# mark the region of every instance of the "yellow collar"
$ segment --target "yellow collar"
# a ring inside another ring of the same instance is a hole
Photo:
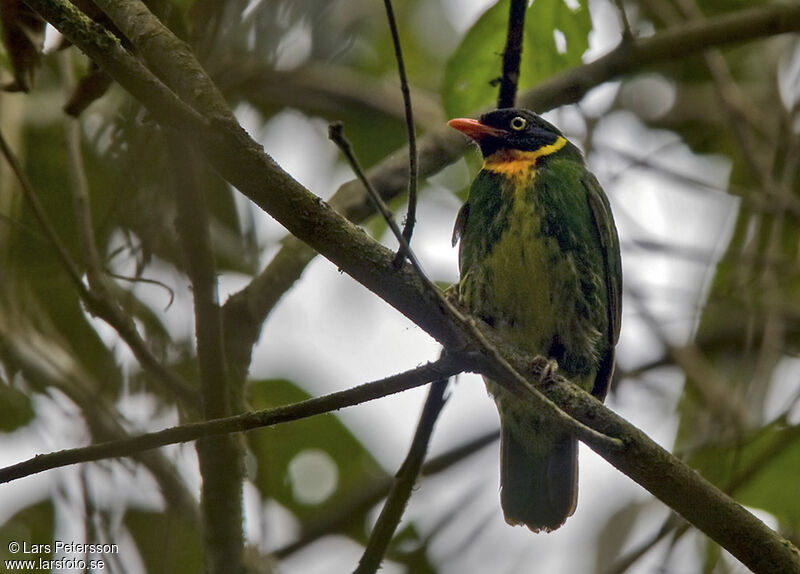
[[[560,150],[566,145],[567,141],[564,137],[559,136],[554,143],[543,146],[535,150],[528,151],[514,150],[500,150],[492,154],[484,160],[483,169],[489,171],[511,177],[521,177],[527,175],[536,165],[539,159],[550,155]]]

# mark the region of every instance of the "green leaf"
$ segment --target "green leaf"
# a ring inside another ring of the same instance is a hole
[[[257,460],[256,486],[265,498],[272,498],[296,514],[305,526],[311,525],[329,510],[340,508],[343,503],[364,489],[364,485],[387,476],[367,450],[333,414],[325,414],[263,430],[251,432],[247,436],[250,447]],[[248,384],[248,402],[255,409],[271,408],[308,399],[309,395],[288,380],[261,380]],[[351,524],[358,524],[356,516]]]
[[[386,554],[387,558],[405,566],[408,572],[416,574],[434,574],[438,572],[429,559],[429,539],[424,539],[413,524],[409,523],[399,529],[396,533]]]
[[[0,384],[0,432],[11,432],[25,425],[33,419],[34,413],[30,398],[20,391],[6,384]]]
[[[52,500],[48,499],[22,509],[11,517],[0,528],[0,561],[10,560],[51,559],[52,555],[52,545],[54,538],[54,510]],[[30,551],[35,544],[44,551],[25,554],[23,544],[26,544]],[[19,551],[13,552],[12,542],[19,544]],[[42,545],[50,545],[50,550],[44,549]]]
[[[500,78],[502,62],[501,55],[503,50],[509,9],[507,0],[502,0],[486,11],[466,34],[460,45],[445,66],[442,94],[444,108],[449,117],[459,116],[490,105],[498,92],[493,83]]]
[[[574,11],[568,7],[564,0],[535,0],[527,12],[521,70],[520,89],[526,89],[550,77],[563,70],[581,63],[581,57],[589,47],[588,36],[592,28],[590,15],[586,0],[580,0],[578,8]],[[564,44],[560,52],[556,37],[559,33],[563,36]]]
[[[502,53],[505,46],[509,9],[509,0],[501,0],[485,12],[467,33],[458,48],[446,65],[442,90],[443,104],[449,117],[468,114],[493,105],[498,93],[497,85],[502,71]],[[580,0],[578,8],[574,11],[562,0],[535,0],[529,7],[526,13],[520,75],[519,90],[527,89],[563,70],[580,63],[582,55],[588,47],[588,35],[591,29],[591,21],[586,0]],[[556,34],[563,35],[564,44],[560,53],[556,40]]]
[[[732,493],[735,499],[745,505],[762,509],[774,515],[783,523],[800,529],[800,499],[795,494],[797,490],[797,478],[800,474],[800,426],[787,426],[776,423],[760,430],[732,445],[716,445],[702,449],[693,455],[689,462],[707,478],[725,490],[733,482],[735,487]]]
[[[204,557],[202,536],[197,527],[192,521],[176,513],[157,513],[134,510],[129,510],[125,516],[125,524],[135,540],[140,554],[149,574],[167,573],[173,574],[204,572],[203,555]]]

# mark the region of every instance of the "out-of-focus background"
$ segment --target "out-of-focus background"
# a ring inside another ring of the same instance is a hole
[[[594,87],[579,101],[544,114],[580,147],[611,200],[622,243],[625,294],[617,376],[607,404],[723,488],[796,543],[800,538],[800,363],[797,358],[800,317],[800,140],[800,45],[796,34],[758,39],[677,59],[662,55]],[[4,1],[0,78],[9,91],[0,94],[0,131],[21,164],[63,245],[89,281],[85,226],[93,229],[99,271],[160,362],[190,381],[195,379],[192,295],[176,230],[171,160],[157,126],[138,103],[99,73],[52,28],[29,21],[20,2]],[[396,63],[382,3],[375,0],[157,0],[148,4],[178,35],[188,40],[245,127],[290,175],[325,200],[354,176],[327,135],[328,122],[341,120],[361,162],[369,168],[404,145],[406,138]],[[431,443],[431,458],[484,438],[419,481],[382,571],[392,573],[746,572],[743,566],[680,520],[651,495],[582,445],[578,512],[556,533],[538,535],[504,524],[499,503],[497,413],[479,377],[463,375],[453,382]],[[112,327],[88,313],[22,193],[19,181],[2,157],[0,183],[0,466],[40,454],[176,425],[191,417],[177,394],[156,385]],[[426,391],[418,389],[327,415],[246,434],[244,513],[249,563],[267,571],[310,574],[353,571],[380,506],[382,488],[404,459]],[[104,572],[198,572],[202,567],[203,543],[197,506],[201,479],[194,443],[160,449],[148,458],[109,460],[60,468],[0,486],[0,559],[12,558],[7,542],[99,541],[119,544],[119,552],[106,555]],[[321,257],[315,257],[295,283],[276,288],[249,369],[245,395],[248,408],[266,408],[336,391],[408,369],[437,357],[440,348],[428,335]],[[483,0],[409,0],[395,3],[419,135],[493,103],[508,3]],[[535,0],[528,12],[520,93],[614,49],[628,21],[633,38],[645,40],[694,20],[769,8],[769,2],[703,0]],[[280,225],[201,165],[196,179],[211,206],[211,229],[222,300],[246,287],[276,255],[291,260],[297,248]],[[422,180],[413,247],[430,277],[444,286],[457,280],[457,250],[450,246],[455,216],[480,160],[472,148],[463,158]],[[83,175],[91,204],[91,221],[81,223],[72,190]],[[390,246],[397,246],[380,218],[364,219],[365,230]],[[400,219],[406,207],[403,193],[390,203]],[[79,121],[63,114],[68,100]]]

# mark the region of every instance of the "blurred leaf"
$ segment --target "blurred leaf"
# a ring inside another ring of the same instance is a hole
[[[347,428],[333,414],[325,414],[263,430],[251,432],[247,436],[250,447],[257,460],[256,486],[265,498],[272,498],[293,512],[304,525],[311,525],[330,509],[337,508],[365,483],[387,475],[371,455]],[[265,409],[297,402],[309,398],[308,394],[288,380],[275,379],[255,381],[248,384],[248,403],[255,409]],[[309,480],[308,486],[310,494],[303,494],[303,488],[297,481]],[[315,491],[320,500],[313,499]],[[316,470],[318,476],[310,476]],[[356,524],[359,517],[353,517]]]
[[[397,531],[387,552],[387,558],[407,567],[407,572],[415,574],[436,574],[438,571],[428,559],[429,540],[421,538],[420,534],[417,529],[412,523],[408,523]]]
[[[119,248],[120,230],[129,245],[125,250],[137,259],[137,275],[155,256],[182,270],[183,260],[174,223],[176,215],[174,200],[174,168],[159,129],[143,117],[141,107],[133,103],[120,113],[104,118],[103,131],[99,131],[85,148],[84,161],[87,175],[92,183],[90,187],[93,216],[100,253],[109,253],[109,243],[116,238],[115,248]],[[232,189],[204,161],[197,161],[195,178],[205,193],[211,219],[210,232],[218,270],[255,273],[259,252],[253,232],[241,224]]]
[[[606,572],[614,563],[617,558],[623,555],[622,551],[628,544],[642,511],[647,508],[646,504],[632,501],[609,516],[604,525],[597,529],[596,544],[596,555],[594,572]]]
[[[464,115],[493,105],[498,91],[496,84],[500,79],[502,68],[502,54],[505,46],[509,9],[509,0],[500,0],[483,14],[467,33],[456,51],[446,65],[442,90],[443,104],[449,117]],[[519,86],[520,91],[526,89],[566,68],[579,64],[582,55],[588,47],[588,34],[591,29],[591,19],[585,0],[581,0],[579,8],[573,12],[563,0],[537,0],[529,6],[526,14]],[[563,46],[558,45],[557,35],[564,40]]]
[[[125,517],[125,524],[136,542],[141,557],[145,564],[148,574],[193,574],[204,571],[202,536],[193,522],[177,513],[157,513],[134,510],[127,510]]]
[[[458,48],[445,66],[442,94],[443,105],[448,116],[455,117],[490,105],[497,95],[497,90],[493,83],[500,79],[502,62],[501,58],[504,45],[509,9],[507,0],[501,0],[485,12],[466,34]]]
[[[33,418],[35,413],[32,406],[31,398],[20,391],[6,384],[0,384],[0,432],[10,432],[29,423]]]
[[[42,558],[48,560],[52,555],[52,551],[25,555],[22,551],[15,553],[10,553],[9,546],[11,542],[16,542],[21,546],[25,543],[30,549],[30,545],[51,545],[51,551],[54,538],[54,509],[52,500],[48,499],[25,508],[19,511],[7,520],[0,528],[0,562],[7,560],[21,560]]]
[[[526,15],[524,44],[522,58],[520,89],[526,89],[546,79],[567,68],[580,64],[582,56],[589,47],[588,35],[592,28],[591,20],[587,0],[579,0],[577,9],[573,11],[564,0],[536,0],[530,6]],[[561,41],[556,39],[561,36]],[[562,40],[564,45],[559,45]]]
[[[703,12],[706,17],[718,15],[736,10],[743,9],[765,4],[768,0],[696,0],[698,8]]]
[[[80,77],[77,84],[64,107],[64,112],[76,118],[90,105],[105,94],[113,82],[110,76],[93,64],[86,73],[86,74]]]
[[[22,91],[27,92],[31,87],[39,64],[44,41],[45,22],[21,0],[0,0],[0,24],[2,24],[2,33],[3,45],[10,57],[14,78],[12,83],[2,88],[7,91]]]
[[[800,529],[800,499],[797,495],[797,481],[800,474],[800,426],[790,426],[774,423],[742,439],[735,444],[712,446],[699,450],[690,457],[689,463],[696,468],[707,478],[724,489],[734,480],[739,483],[733,492],[735,499],[743,504],[768,511],[784,523]]]

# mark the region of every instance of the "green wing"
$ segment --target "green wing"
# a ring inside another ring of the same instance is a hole
[[[597,228],[603,249],[605,273],[605,281],[607,289],[610,337],[612,345],[617,343],[619,336],[621,324],[622,282],[622,272],[619,241],[608,199],[594,175],[587,171],[583,177],[582,181],[586,189],[595,224]]]
[[[614,369],[615,355],[615,346],[618,340],[621,326],[622,280],[622,272],[619,239],[608,199],[594,175],[585,170],[582,182],[586,190],[590,206],[603,250],[609,326],[609,347],[602,359],[592,391],[593,395],[603,400],[609,388]]]

